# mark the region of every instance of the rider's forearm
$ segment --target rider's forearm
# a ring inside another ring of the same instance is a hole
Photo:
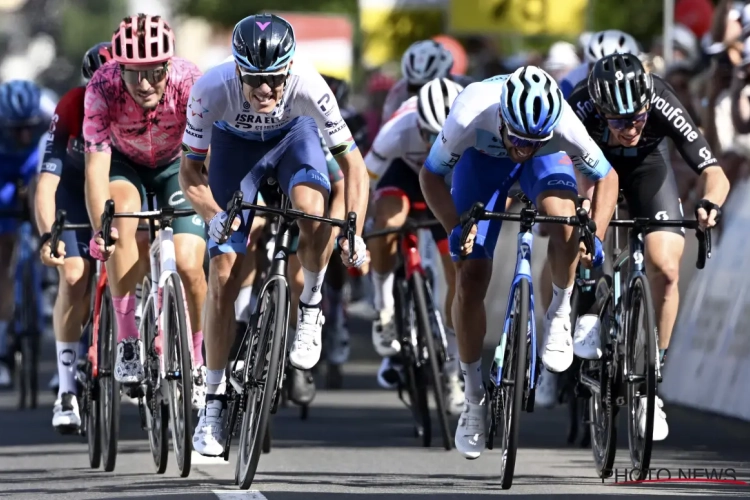
[[[203,161],[189,159],[183,153],[178,179],[183,192],[193,208],[206,222],[210,221],[215,215],[223,210],[216,202],[207,183],[207,178],[203,170]]]
[[[596,234],[602,242],[605,239],[606,231],[613,214],[617,201],[619,193],[619,179],[617,174],[613,168],[609,173],[603,178],[596,182],[592,202],[592,217],[595,222],[597,227]]]
[[[49,233],[55,220],[56,205],[55,198],[56,191],[61,177],[48,173],[42,172],[38,178],[34,201],[35,217],[39,234]]]
[[[109,178],[109,174],[111,163],[111,153],[96,152],[85,154],[85,197],[87,210],[92,227],[96,231],[101,230],[101,216],[104,210],[104,206],[107,200],[110,199]]]
[[[705,187],[703,198],[708,200],[720,206],[724,204],[728,195],[730,187],[730,184],[722,168],[718,166],[705,168],[701,175],[703,183]]]
[[[363,230],[366,217],[369,187],[369,178],[364,161],[359,150],[355,149],[345,154],[341,155],[335,157],[342,171],[345,181],[345,202],[346,210],[355,212],[357,215],[357,234],[361,235]]]
[[[430,209],[449,234],[456,225],[460,224],[460,219],[451,196],[450,191],[443,177],[434,174],[423,167],[420,171],[420,185],[427,204]]]

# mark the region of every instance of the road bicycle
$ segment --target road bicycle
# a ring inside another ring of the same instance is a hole
[[[415,423],[415,434],[422,439],[423,447],[431,447],[432,429],[428,397],[431,385],[436,407],[436,411],[443,447],[447,450],[452,449],[453,443],[449,427],[447,406],[444,389],[446,382],[443,372],[446,363],[455,362],[447,356],[447,339],[441,315],[435,306],[431,281],[424,268],[419,250],[418,230],[441,224],[436,220],[419,220],[407,219],[403,226],[370,231],[364,236],[365,240],[396,234],[398,238],[397,262],[393,288],[395,304],[395,325],[401,345],[398,363],[404,368],[404,380],[399,382],[399,397],[410,410]],[[404,398],[404,389],[409,397],[408,403]]]
[[[167,206],[154,210],[153,193],[148,193],[148,211],[115,213],[114,200],[107,200],[102,218],[102,232],[107,246],[113,245],[110,234],[113,221],[117,218],[148,219],[150,244],[150,275],[144,279],[142,290],[142,316],[140,327],[142,342],[141,360],[144,366],[144,380],[131,394],[137,394],[142,427],[148,432],[151,453],[158,474],[164,473],[167,467],[169,439],[168,432],[170,427],[174,452],[180,476],[185,478],[190,474],[192,446],[192,384],[193,350],[191,328],[183,284],[177,270],[172,224],[176,217],[198,217],[193,209],[177,209]]]
[[[518,446],[520,427],[519,416],[521,411],[533,412],[536,383],[541,368],[537,361],[536,326],[534,316],[534,299],[531,275],[531,259],[533,238],[532,227],[535,223],[553,223],[580,227],[582,238],[589,254],[593,254],[596,227],[585,209],[579,207],[573,217],[540,216],[531,201],[522,194],[516,195],[525,206],[519,213],[487,212],[482,202],[476,202],[469,211],[461,216],[462,229],[461,244],[465,244],[473,225],[483,220],[505,220],[521,222],[517,240],[517,260],[502,332],[490,370],[489,393],[489,427],[486,440],[486,447],[493,450],[495,437],[498,433],[498,425],[502,424],[501,447],[502,452],[501,489],[508,489],[512,486]]]
[[[602,356],[600,360],[583,360],[580,371],[580,384],[590,395],[587,402],[591,445],[598,475],[602,478],[611,477],[616,451],[616,419],[619,407],[627,406],[629,447],[634,479],[644,478],[648,473],[652,449],[655,403],[657,384],[661,379],[658,346],[658,334],[650,288],[644,265],[644,234],[648,227],[678,227],[695,229],[699,244],[697,268],[702,269],[711,254],[711,232],[698,230],[698,220],[662,220],[643,218],[619,220],[617,207],[610,226],[629,228],[628,246],[621,250],[618,232],[614,231],[613,276],[603,275],[597,282],[595,293],[596,303],[594,307],[599,313]],[[644,437],[638,431],[639,410],[642,404],[646,405],[646,423]]]
[[[286,344],[290,298],[286,275],[291,242],[290,227],[297,219],[313,220],[341,228],[350,248],[354,248],[356,225],[356,213],[350,212],[345,220],[332,219],[308,214],[292,208],[290,200],[281,193],[280,209],[243,202],[243,193],[237,190],[227,206],[228,221],[232,221],[243,210],[252,210],[256,213],[279,216],[279,228],[276,238],[272,264],[259,295],[238,352],[230,364],[227,392],[229,417],[227,421],[226,438],[223,457],[228,462],[232,437],[236,431],[240,432],[238,457],[235,472],[235,482],[242,489],[248,489],[253,482],[264,441],[271,438],[266,434],[271,415],[276,413],[281,397],[286,351]],[[223,237],[228,237],[231,226],[227,225]],[[268,183],[279,185],[275,180]]]
[[[96,469],[102,465],[106,472],[114,471],[117,455],[120,414],[120,385],[113,376],[113,370],[116,357],[115,341],[116,337],[116,323],[107,278],[106,268],[101,261],[96,261],[96,269],[91,274],[92,292],[90,314],[89,320],[83,330],[89,329],[89,344],[86,357],[82,368],[83,380],[79,380],[82,390],[79,407],[81,419],[80,434],[87,438],[89,462],[91,468]],[[66,222],[66,210],[58,210],[50,232],[50,247],[53,256],[57,257],[60,238],[65,230],[91,229],[89,224],[70,224]]]

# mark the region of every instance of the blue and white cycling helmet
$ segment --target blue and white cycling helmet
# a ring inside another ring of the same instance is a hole
[[[232,40],[232,51],[235,62],[246,72],[264,72],[268,73],[278,71],[289,65],[295,53],[296,45],[294,31],[290,23],[278,16],[270,14],[259,14],[249,16],[237,23],[233,31]]]
[[[42,93],[40,87],[31,81],[23,80],[11,80],[0,85],[0,124],[7,126],[30,126],[37,125],[43,118],[44,114],[40,104]]]
[[[551,138],[553,131],[561,119],[563,108],[563,98],[562,94],[553,78],[543,70],[535,66],[523,66],[507,77],[502,84],[500,100],[500,113],[504,122],[515,134],[534,139],[545,140]]]

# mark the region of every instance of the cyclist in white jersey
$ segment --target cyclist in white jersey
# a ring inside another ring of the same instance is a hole
[[[419,172],[444,123],[451,105],[463,87],[445,78],[436,78],[422,87],[418,95],[407,100],[379,132],[365,159],[371,181],[371,188],[374,193],[375,217],[374,229],[402,226],[408,215],[432,217],[424,201],[419,182]],[[369,242],[374,290],[374,304],[379,316],[373,323],[372,338],[375,349],[383,358],[378,374],[378,382],[383,388],[392,389],[398,386],[401,373],[400,359],[397,355],[401,347],[395,325],[395,305],[393,291],[397,239],[393,238],[377,238]],[[456,340],[451,315],[455,284],[454,269],[448,250],[447,234],[441,226],[433,226],[432,234],[439,251],[448,287],[444,307],[449,356],[456,361],[445,366],[446,385],[444,389],[451,412],[457,414],[463,409],[464,397],[459,381]]]
[[[477,459],[485,447],[486,399],[481,360],[486,324],[484,301],[492,273],[492,260],[501,225],[500,221],[483,222],[471,228],[471,238],[462,246],[459,216],[480,200],[488,210],[503,211],[508,190],[516,180],[541,213],[556,216],[574,215],[577,183],[574,167],[595,185],[592,210],[597,230],[594,256],[583,261],[598,266],[605,260],[601,243],[617,200],[618,180],[609,163],[568,104],[551,76],[535,66],[524,66],[509,75],[502,75],[468,86],[457,98],[438,138],[434,143],[420,175],[422,190],[429,206],[449,234],[450,253],[456,265],[455,323],[465,390],[466,403],[455,436],[456,449],[469,459]],[[548,370],[562,372],[574,361],[569,316],[575,269],[580,246],[573,227],[556,225],[546,229],[549,234],[548,257],[552,265],[554,297],[549,309],[542,360]],[[452,189],[445,185],[444,178],[453,169]]]
[[[408,99],[416,94],[423,85],[436,78],[447,78],[458,83],[463,87],[473,82],[471,78],[463,76],[450,74],[454,61],[451,52],[438,42],[431,40],[424,40],[413,43],[403,54],[401,62],[402,77],[389,91],[383,106],[382,123],[387,122],[400,106]]]
[[[585,61],[566,75],[560,83],[560,88],[566,100],[569,96],[578,83],[588,77],[589,72],[595,62],[601,58],[616,53],[630,53],[638,55],[640,51],[638,44],[632,36],[619,30],[606,30],[594,34],[589,39],[588,45],[584,51],[584,57]]]
[[[343,172],[346,184],[346,210],[357,213],[357,235],[352,255],[355,266],[360,267],[366,258],[366,248],[361,236],[367,202],[368,179],[364,161],[340,112],[335,97],[318,72],[303,60],[293,60],[296,44],[292,26],[280,16],[264,14],[244,18],[234,27],[232,45],[234,63],[224,63],[207,71],[192,87],[183,144],[184,151],[180,175],[183,190],[197,212],[207,221],[209,241],[209,289],[206,304],[205,338],[207,373],[206,407],[200,411],[193,442],[196,451],[209,457],[223,454],[227,411],[225,370],[235,334],[234,305],[242,280],[234,270],[242,265],[252,219],[248,213],[229,221],[225,208],[237,189],[241,189],[246,200],[254,200],[261,182],[272,175],[297,210],[320,216],[325,215],[331,186],[324,152],[320,144],[318,129]],[[302,370],[311,369],[320,359],[323,316],[320,305],[326,267],[333,249],[333,236],[331,226],[299,220],[300,241],[297,255],[303,268],[304,286],[300,296],[296,334],[289,355],[290,364]],[[346,240],[339,238],[339,245],[344,263],[349,266],[350,249]],[[202,170],[210,145],[211,162],[207,183]],[[231,229],[229,238],[223,238],[224,229]]]

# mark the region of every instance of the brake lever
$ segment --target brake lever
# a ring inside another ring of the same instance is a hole
[[[228,204],[226,212],[227,214],[227,223],[222,232],[220,244],[226,242],[230,236],[230,232],[233,231],[232,226],[234,220],[240,211],[241,209],[244,197],[242,191],[238,190],[233,194],[232,198]]]
[[[55,220],[52,226],[50,242],[51,255],[56,258],[60,257],[59,256],[58,249],[61,236],[64,229],[65,222],[66,218],[66,210],[58,209]]]
[[[485,205],[481,202],[475,202],[468,214],[464,213],[461,217],[462,232],[461,234],[460,247],[464,246],[471,232],[472,227],[479,221],[485,211]],[[460,260],[465,260],[466,256],[461,253],[460,252],[459,257]]]
[[[104,210],[101,216],[101,229],[102,235],[105,245],[105,249],[115,244],[111,236],[111,232],[115,211],[115,205],[113,200],[110,199],[105,202]]]
[[[583,240],[587,253],[593,257],[595,253],[595,241],[596,223],[590,217],[587,210],[582,207],[578,207],[576,210],[576,216],[580,225],[581,231],[581,239]]]
[[[347,216],[346,227],[346,237],[348,242],[349,248],[349,263],[354,264],[355,243],[356,229],[357,216],[355,212],[349,212]]]

